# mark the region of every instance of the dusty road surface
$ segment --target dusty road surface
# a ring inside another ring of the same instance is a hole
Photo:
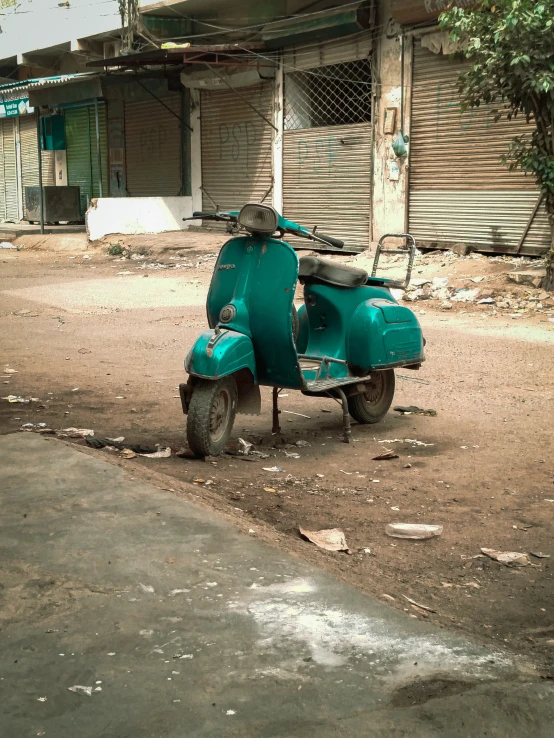
[[[14,433],[25,423],[45,423],[52,429],[71,427],[94,429],[96,437],[123,437],[129,442],[170,446],[174,454],[166,459],[123,458],[103,450],[106,459],[184,498],[201,499],[232,516],[239,526],[327,570],[355,586],[420,619],[457,628],[526,655],[546,679],[554,673],[554,601],[552,524],[554,511],[554,349],[554,326],[547,314],[531,312],[515,320],[487,306],[460,306],[443,313],[431,302],[413,304],[427,337],[427,360],[420,372],[399,371],[394,405],[414,405],[435,410],[436,416],[390,414],[377,426],[353,425],[354,444],[342,444],[340,411],[335,402],[284,392],[281,437],[271,436],[270,395],[264,390],[262,416],[238,416],[229,449],[235,448],[239,437],[251,441],[269,458],[255,460],[229,455],[201,462],[176,453],[187,448],[177,386],[184,379],[183,358],[205,324],[203,301],[221,236],[191,237],[189,247],[160,259],[119,260],[99,250],[82,255],[24,253],[1,255],[0,315],[2,395],[39,399],[22,404],[0,400],[0,433]],[[310,529],[337,527],[343,528],[352,554],[325,552],[299,537],[298,526]],[[387,538],[384,525],[392,522],[439,523],[445,527],[441,538],[420,542]],[[481,555],[481,548],[530,553],[528,566],[511,569]],[[372,460],[385,449],[394,449],[400,458],[384,461]],[[272,466],[282,467],[282,473],[263,470]]]

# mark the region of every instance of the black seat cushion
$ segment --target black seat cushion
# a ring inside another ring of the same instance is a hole
[[[303,284],[310,283],[322,283],[347,287],[356,287],[365,284],[369,274],[365,270],[336,263],[324,260],[314,256],[305,256],[299,259],[299,279]]]

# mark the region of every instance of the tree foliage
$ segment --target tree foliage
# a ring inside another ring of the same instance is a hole
[[[441,27],[449,31],[452,39],[460,42],[470,63],[467,71],[460,78],[459,86],[462,108],[490,105],[495,119],[524,116],[531,125],[529,133],[514,138],[505,157],[506,163],[513,169],[517,168],[533,175],[544,198],[551,228],[553,245],[549,253],[550,260],[554,255],[554,0],[483,0],[474,9],[452,7],[440,16]]]

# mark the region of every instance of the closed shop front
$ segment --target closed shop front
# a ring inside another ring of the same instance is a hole
[[[0,222],[19,222],[19,200],[17,170],[15,118],[0,119]]]
[[[368,248],[371,236],[372,84],[370,55],[371,41],[363,38],[353,42],[344,41],[325,45],[306,53],[290,51],[285,56],[285,94],[283,152],[283,209],[285,217],[311,229],[316,225],[322,233],[343,239],[348,247]]]
[[[129,197],[168,196],[177,196],[182,194],[182,164],[181,113],[181,94],[175,93],[161,98],[162,102],[151,99],[143,101],[126,101],[124,111],[126,191]]]
[[[91,198],[99,197],[101,188],[103,197],[108,197],[108,169],[106,115],[105,105],[98,104],[98,117],[100,140],[102,187],[100,187],[100,180],[96,133],[95,110],[94,105],[89,105],[65,109],[65,130],[67,153],[67,177],[69,186],[78,186],[80,190],[81,215],[84,215],[90,203]]]
[[[20,148],[21,178],[23,201],[23,216],[26,220],[28,215],[25,206],[25,186],[39,186],[39,166],[36,119],[33,115],[19,117],[19,134]],[[43,186],[55,186],[54,159],[54,151],[42,151],[41,154]]]
[[[540,254],[549,244],[549,230],[544,206],[540,206],[533,218],[539,195],[533,178],[518,171],[510,172],[499,157],[508,152],[509,143],[514,136],[525,132],[528,128],[524,120],[494,122],[489,110],[483,107],[461,113],[456,85],[458,76],[467,61],[453,61],[442,53],[433,53],[418,41],[414,48],[410,150],[409,230],[421,245],[444,248],[460,241],[481,250],[509,253],[519,249],[522,254]]]
[[[267,121],[273,120],[273,83],[265,83],[239,89],[240,97],[231,90],[201,91],[201,149],[203,206],[204,210],[213,210],[216,205],[223,209],[239,209],[247,202],[265,202],[271,205],[273,184],[272,145],[274,130]],[[246,98],[255,110],[248,106],[242,98]]]

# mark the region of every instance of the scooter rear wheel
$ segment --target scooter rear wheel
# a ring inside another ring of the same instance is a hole
[[[219,455],[223,451],[232,430],[237,408],[237,390],[236,381],[232,375],[215,381],[209,380],[199,380],[194,387],[190,400],[187,423],[187,441],[192,452],[198,457],[213,456]]]
[[[364,394],[356,395],[348,398],[348,409],[351,416],[358,422],[362,424],[372,424],[381,421],[388,411],[392,403],[395,389],[395,377],[393,368],[384,371],[372,372],[370,379],[366,382],[367,390]]]

